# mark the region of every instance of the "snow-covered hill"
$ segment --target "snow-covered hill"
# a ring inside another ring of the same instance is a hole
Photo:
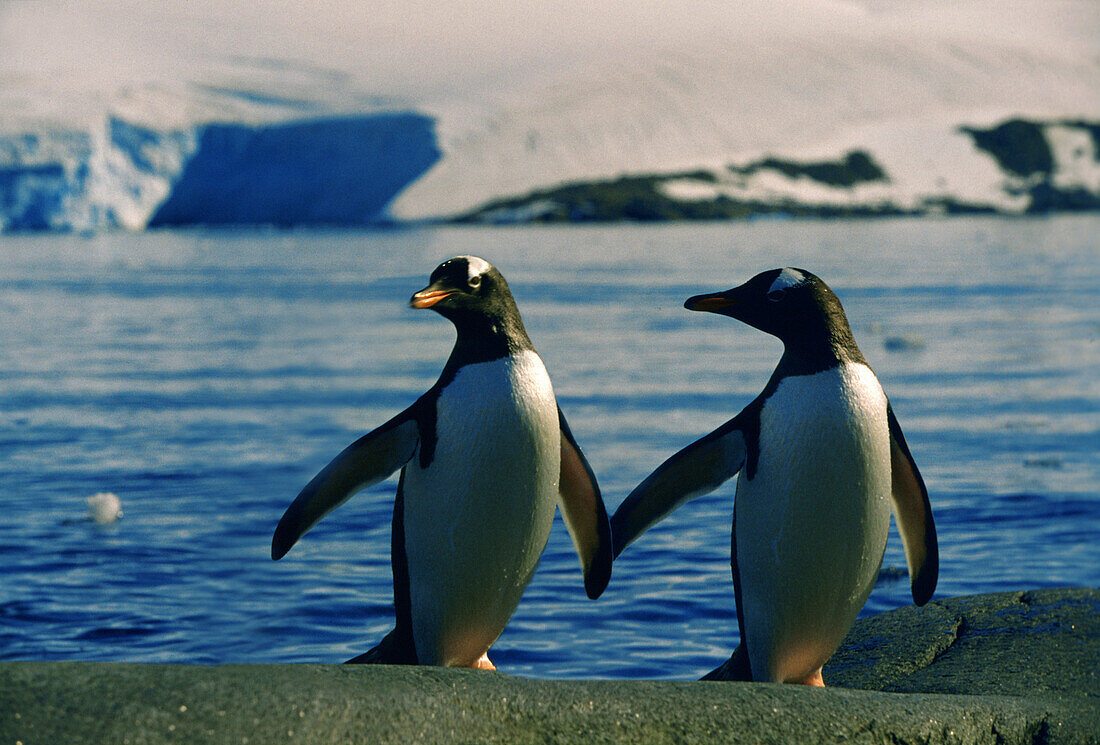
[[[0,4],[0,230],[131,228],[180,223],[361,223],[384,219],[565,219],[726,216],[756,211],[832,214],[967,209],[1007,211],[1095,208],[1100,197],[1100,7],[1092,0],[819,0],[673,1],[449,0],[317,0],[308,3],[133,0],[19,0]]]

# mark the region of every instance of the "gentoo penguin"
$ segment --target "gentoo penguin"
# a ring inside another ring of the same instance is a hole
[[[741,644],[729,661],[706,677],[824,685],[820,671],[843,639],[873,588],[885,549],[892,504],[906,554],[914,601],[922,606],[934,592],[938,570],[937,540],[927,492],[888,400],[856,344],[838,298],[822,280],[805,270],[786,268],[765,272],[728,291],[691,297],[685,308],[730,316],[781,339],[785,352],[761,394],[733,419],[671,457],[632,491],[611,519],[615,556],[647,529],[685,501],[708,493],[739,472],[734,505],[731,560]]]
[[[392,523],[391,545],[396,625],[379,645],[350,661],[494,668],[486,653],[504,629],[534,573],[549,536],[557,502],[582,564],[586,594],[595,600],[608,584],[612,561],[609,523],[595,477],[558,407],[548,374],[527,334],[504,276],[487,261],[470,255],[447,260],[432,272],[429,285],[411,297],[412,308],[434,310],[454,323],[458,338],[438,381],[411,406],[345,449],[302,490],[280,520],[273,537],[272,557],[279,560],[299,538],[335,506],[400,469]]]

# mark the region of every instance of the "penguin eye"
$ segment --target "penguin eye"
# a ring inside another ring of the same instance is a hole
[[[766,295],[766,298],[771,302],[779,302],[785,297],[786,291],[785,289],[777,289],[769,291]]]
[[[481,275],[476,275],[468,278],[468,284],[471,289],[476,289],[480,286],[481,282]]]

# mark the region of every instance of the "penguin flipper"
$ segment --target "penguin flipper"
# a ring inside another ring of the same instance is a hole
[[[325,515],[359,491],[383,480],[403,466],[413,455],[419,439],[419,426],[411,407],[356,441],[346,448],[305,486],[283,515],[274,533],[272,544],[272,558],[277,560],[284,556],[300,537],[312,527]]]
[[[710,492],[736,474],[744,465],[747,454],[747,445],[739,416],[671,456],[630,493],[611,518],[614,553],[615,558],[642,533],[685,502]]]
[[[599,598],[609,582],[613,558],[610,524],[594,473],[575,440],[559,407],[558,411],[561,436],[561,459],[559,489],[559,502],[564,522],[568,528],[583,569],[586,593],[590,599]]]
[[[902,541],[910,575],[912,596],[917,605],[924,605],[931,597],[936,587],[938,575],[938,547],[935,526],[926,487],[909,450],[903,434],[889,403],[887,409],[890,438],[892,501],[894,515]]]

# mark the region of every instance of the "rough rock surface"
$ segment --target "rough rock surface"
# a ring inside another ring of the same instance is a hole
[[[961,597],[932,602],[922,608],[910,606],[859,621],[824,671],[827,685],[885,691],[1037,697],[1081,697],[1100,707],[1100,589],[1052,589]]]
[[[66,662],[62,663],[9,662],[0,664],[0,743],[303,743],[730,743],[1100,743],[1100,589],[1072,589],[977,596],[938,601],[920,609],[907,608],[860,621],[826,672],[827,689],[720,682],[584,681],[527,680],[494,673],[433,668],[315,665],[201,666]]]

